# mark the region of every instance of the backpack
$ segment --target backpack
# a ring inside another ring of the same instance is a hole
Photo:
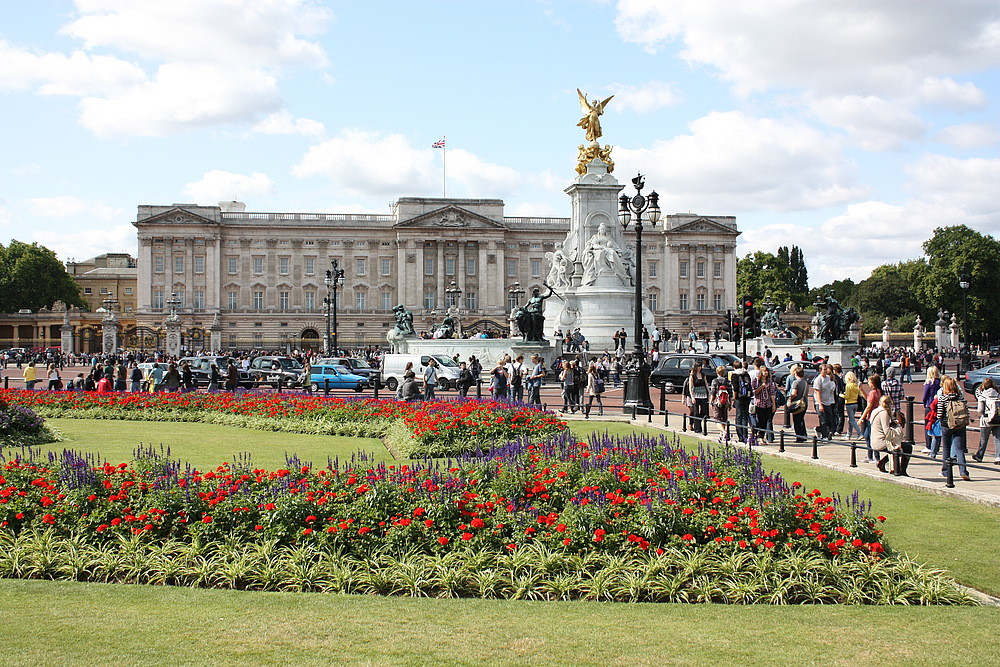
[[[735,390],[734,392],[736,400],[742,400],[749,401],[752,395],[751,382],[749,375],[745,373],[741,373],[733,376]]]
[[[1000,399],[985,399],[987,403],[987,411],[986,409],[987,423],[990,426],[996,426],[1000,425],[1000,410],[998,410],[998,402]]]
[[[730,392],[728,384],[722,383],[716,388],[716,403],[720,406],[728,406],[730,403]]]
[[[511,382],[511,386],[516,388],[522,386],[523,369],[522,365],[518,364],[517,366],[512,367]]]
[[[951,430],[964,429],[969,425],[970,420],[968,408],[965,402],[957,398],[948,401],[946,408],[946,415],[947,427]]]
[[[599,394],[605,392],[605,384],[603,379],[599,377],[594,377],[594,392]]]

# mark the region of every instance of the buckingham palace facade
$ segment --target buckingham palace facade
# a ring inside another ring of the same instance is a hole
[[[291,349],[320,347],[327,328],[325,298],[330,294],[324,280],[334,258],[344,271],[344,281],[337,294],[337,337],[341,348],[383,344],[393,321],[392,307],[401,303],[413,312],[416,331],[429,331],[452,303],[459,309],[463,331],[507,332],[511,307],[525,298],[516,292],[541,287],[549,271],[546,254],[565,238],[570,222],[564,218],[505,217],[502,199],[398,198],[389,214],[273,213],[248,212],[241,202],[223,202],[216,206],[187,205],[139,205],[136,222],[139,249],[136,324],[158,331],[173,306],[180,318],[187,348],[207,348],[209,329],[220,330],[223,349]],[[709,335],[722,324],[727,309],[736,309],[736,222],[733,216],[665,215],[655,230],[646,230],[643,239],[643,288],[657,324],[682,333],[692,330]]]

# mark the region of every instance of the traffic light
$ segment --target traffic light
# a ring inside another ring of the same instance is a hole
[[[734,316],[732,319],[732,323],[731,327],[732,331],[731,341],[739,341],[742,334],[742,329],[741,322],[739,318]]]
[[[743,320],[743,327],[746,336],[753,337],[758,327],[757,314],[755,308],[755,300],[748,296],[743,298],[742,302]]]

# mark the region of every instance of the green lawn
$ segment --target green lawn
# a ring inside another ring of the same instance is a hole
[[[998,608],[930,608],[801,606],[785,607],[452,600],[227,591],[32,581],[0,581],[0,608],[8,621],[1,630],[6,664],[141,664],[244,663],[335,664],[339,663],[632,665],[637,664],[828,664],[987,665],[1000,661],[994,634],[1000,615]]]
[[[758,661],[781,664],[1000,664],[1000,651],[993,637],[1000,621],[1000,608],[905,608],[829,606],[761,607],[410,599],[307,594],[265,593],[0,579],[1,639],[8,664],[231,663],[578,664],[709,664]],[[874,502],[873,513],[890,517],[884,527],[892,545],[932,564],[949,568],[961,582],[1000,595],[1000,510],[768,456],[764,465],[826,493],[850,494],[856,489]],[[377,441],[261,432],[199,424],[52,420],[70,439],[61,445],[100,452],[112,460],[128,460],[137,442],[170,444],[174,456],[208,467],[243,451],[253,452],[255,462],[266,467],[282,465],[286,451],[320,464],[329,455],[349,455],[363,445],[388,460],[389,455]],[[594,431],[625,435],[636,430],[623,423],[572,422],[572,431],[581,438]]]

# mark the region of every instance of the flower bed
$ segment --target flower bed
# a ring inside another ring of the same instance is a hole
[[[229,425],[261,430],[384,438],[392,451],[403,458],[440,457],[489,448],[496,443],[528,435],[538,439],[565,429],[565,422],[535,409],[492,401],[451,401],[407,403],[385,400],[331,398],[284,394],[242,393],[122,393],[5,391],[0,394],[13,404],[34,410],[46,417],[164,421],[188,421]]]
[[[214,558],[219,567],[194,578],[196,584],[282,589],[281,581],[301,581],[303,563],[324,573],[304,588],[327,590],[330,578],[358,582],[362,562],[381,572],[377,593],[440,594],[440,580],[416,575],[457,560],[481,564],[461,571],[447,594],[513,597],[595,597],[599,599],[700,599],[743,602],[848,602],[937,603],[967,601],[941,573],[927,570],[892,554],[866,504],[856,497],[841,499],[787,485],[779,476],[763,472],[759,457],[737,450],[687,452],[664,438],[595,439],[583,444],[563,433],[538,444],[524,439],[452,462],[394,466],[313,468],[299,465],[272,472],[225,465],[203,473],[146,452],[131,465],[99,465],[68,452],[50,462],[7,461],[0,482],[0,532],[17,555],[0,556],[0,572],[19,577],[25,551],[41,539],[54,551],[120,554],[123,545],[150,558],[131,565],[128,577],[92,558],[76,569],[52,566],[36,576],[68,571],[76,578],[191,583],[190,573],[163,580],[151,554],[177,551],[179,561],[201,563],[193,554]],[[258,562],[261,550],[283,563],[268,575],[240,565],[233,580],[233,562]],[[791,573],[774,596],[773,572]],[[495,574],[493,586],[483,593],[483,568]]]
[[[10,404],[0,399],[0,447],[14,447],[19,448],[36,446],[60,440],[59,436],[31,409],[22,405]]]

